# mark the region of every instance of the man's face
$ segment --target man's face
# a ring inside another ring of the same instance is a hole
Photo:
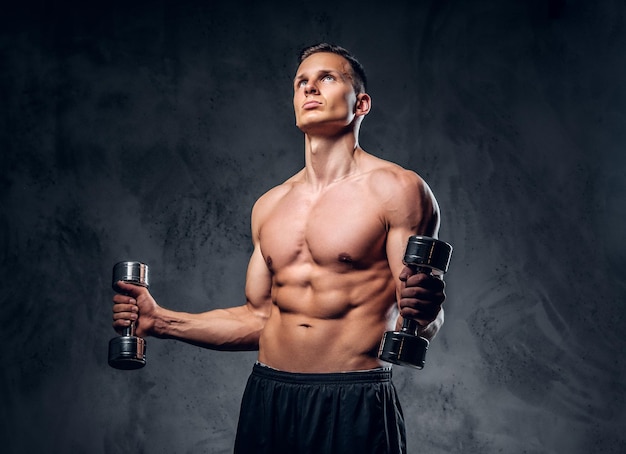
[[[296,73],[294,81],[294,96],[293,100],[296,124],[304,133],[309,132],[326,130],[330,133],[344,128],[352,123],[355,117],[355,106],[357,99],[352,83],[350,63],[341,56],[333,53],[320,52],[310,56],[301,63]]]

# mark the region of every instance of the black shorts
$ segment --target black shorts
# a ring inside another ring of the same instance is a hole
[[[391,377],[391,370],[376,370],[360,372],[317,374],[287,373],[256,364],[248,381],[242,402],[234,454],[350,454],[395,454],[406,453],[406,438],[403,415]]]

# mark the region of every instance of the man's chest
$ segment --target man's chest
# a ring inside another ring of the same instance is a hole
[[[274,270],[294,264],[307,262],[322,266],[332,266],[348,268],[366,267],[373,261],[379,261],[384,255],[384,247],[386,236],[386,227],[383,214],[384,210],[377,201],[355,188],[351,190],[342,190],[338,189],[315,196],[309,196],[295,192],[288,194],[275,205],[260,230],[261,249],[266,261],[270,262]]]

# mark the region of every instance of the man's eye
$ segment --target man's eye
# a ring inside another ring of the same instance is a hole
[[[322,78],[323,81],[333,81],[336,79],[331,75],[327,75]]]

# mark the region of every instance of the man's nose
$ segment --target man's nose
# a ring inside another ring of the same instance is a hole
[[[317,87],[314,83],[310,82],[307,82],[305,85],[304,90],[305,94],[314,94],[318,93]]]

